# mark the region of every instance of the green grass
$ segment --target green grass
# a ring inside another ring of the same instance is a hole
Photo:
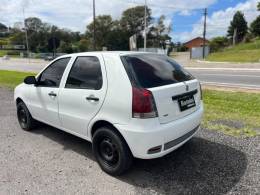
[[[7,51],[9,50],[0,50],[0,57],[2,57],[7,54]]]
[[[205,90],[204,93],[205,115],[204,114],[203,126],[209,129],[213,130],[217,130],[229,135],[236,136],[242,136],[247,137],[259,135],[260,129],[260,94],[252,93],[232,92],[228,92],[209,90]]]
[[[24,78],[27,76],[31,75],[35,75],[35,73],[21,72],[14,71],[10,71],[0,70],[0,86],[11,88],[13,89],[14,87],[23,82]]]
[[[260,94],[253,93],[233,92],[229,92],[209,90],[204,90],[204,94],[203,96],[205,108],[205,112],[204,119],[202,125],[206,128],[210,130],[214,130],[219,131],[225,134],[241,137],[248,137],[260,135]],[[24,78],[29,75],[35,75],[35,73],[8,71],[0,70],[0,86],[8,87],[13,89],[17,85],[23,82]]]
[[[20,55],[17,55],[20,51],[14,50],[0,50],[0,57],[2,57],[6,55],[8,55],[12,57],[20,57]],[[13,54],[16,53],[17,53],[17,54]]]
[[[247,62],[259,62],[260,60],[260,39],[258,39],[253,42],[249,43],[242,43],[237,45],[233,47],[227,48],[220,52],[213,53],[209,55],[206,59],[206,60],[210,61],[229,62],[242,62],[240,63]]]

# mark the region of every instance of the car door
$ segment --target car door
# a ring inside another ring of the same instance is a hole
[[[62,126],[64,129],[78,135],[86,137],[87,135],[87,128],[89,123],[98,112],[104,100],[106,92],[107,87],[106,74],[103,59],[101,53],[100,55],[84,56],[77,56],[68,74],[66,82],[63,87],[60,91],[59,106],[59,115],[61,120]]]
[[[58,114],[58,105],[59,87],[64,71],[66,67],[70,60],[70,56],[65,58],[58,59],[48,66],[37,78],[37,85],[33,86],[31,90],[31,106],[30,106],[33,117],[38,120],[46,123],[56,127],[60,127],[60,122]]]

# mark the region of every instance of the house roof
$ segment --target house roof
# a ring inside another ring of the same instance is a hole
[[[184,45],[188,44],[193,41],[199,39],[203,40],[203,38],[201,37],[197,37],[193,39],[184,43]],[[210,42],[206,39],[205,39],[207,43]]]

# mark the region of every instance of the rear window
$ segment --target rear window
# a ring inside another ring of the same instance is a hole
[[[133,83],[133,81],[139,86],[145,88],[150,88],[162,86],[191,80],[195,78],[172,59],[168,57],[163,55],[149,54],[137,54],[133,55],[122,56],[121,58],[130,78]]]

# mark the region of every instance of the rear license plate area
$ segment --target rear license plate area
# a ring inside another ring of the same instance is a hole
[[[196,103],[193,95],[186,95],[188,96],[184,96],[178,99],[178,102],[181,113],[182,112],[196,106]]]

